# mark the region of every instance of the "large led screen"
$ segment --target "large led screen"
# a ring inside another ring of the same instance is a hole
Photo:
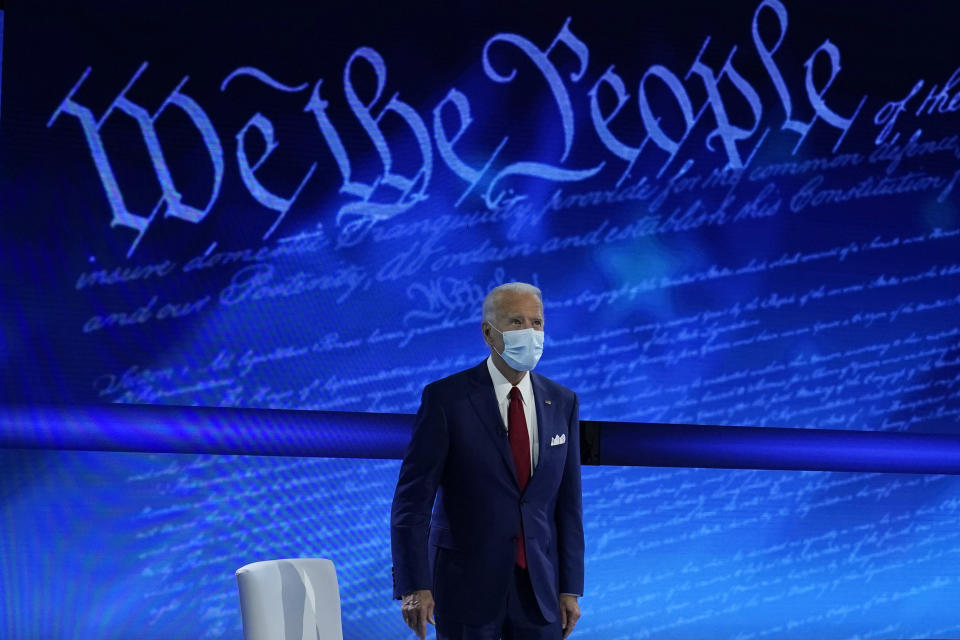
[[[950,3],[748,1],[643,3],[178,3],[148,8],[137,2],[11,2],[3,19],[0,137],[0,398],[5,405],[164,404],[413,414],[425,383],[482,361],[480,302],[491,286],[511,280],[532,281],[544,291],[546,346],[538,371],[577,391],[584,420],[956,434],[960,408],[958,215],[960,68]],[[956,636],[960,630],[947,611],[957,599],[956,482],[948,477],[729,470],[588,468],[584,473],[589,575],[581,637],[871,638]],[[122,454],[3,453],[2,629],[112,637],[104,626],[57,627],[60,613],[142,637],[169,637],[189,619],[197,637],[232,637],[239,631],[231,571],[261,555],[330,552],[343,567],[344,619],[353,637],[405,637],[396,604],[390,601],[385,517],[396,463]],[[228,536],[246,525],[203,519],[247,508],[278,531],[245,527],[261,541],[241,544]],[[185,495],[162,479],[175,460],[184,482],[200,473],[207,487]],[[246,467],[272,474],[260,503],[243,502],[255,481],[238,481]],[[122,560],[86,553],[99,531],[125,554]],[[156,556],[183,577],[155,573]],[[107,612],[95,620],[71,602]],[[366,529],[354,530],[361,501]]]

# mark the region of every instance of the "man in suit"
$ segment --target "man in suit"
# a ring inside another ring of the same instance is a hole
[[[401,467],[391,513],[391,534],[394,569],[394,597],[402,600],[403,620],[423,639],[428,621],[436,625],[438,640],[557,640],[568,637],[580,615],[577,597],[583,594],[583,540],[578,401],[574,392],[532,371],[543,349],[543,309],[540,289],[526,283],[508,283],[491,290],[483,304],[482,334],[491,354],[483,363],[425,386],[413,433]]]

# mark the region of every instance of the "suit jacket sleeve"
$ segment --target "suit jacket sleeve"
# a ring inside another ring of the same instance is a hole
[[[428,540],[431,512],[445,463],[449,442],[446,418],[441,405],[435,397],[436,393],[429,384],[424,390],[420,407],[415,418],[411,440],[402,463],[391,511],[391,540],[393,563],[394,598],[399,598],[415,590],[432,588],[428,557]]]
[[[559,566],[559,593],[582,595],[584,587],[584,542],[580,456],[579,419],[579,402],[575,394],[568,432],[570,436],[567,445],[567,458],[565,462],[564,472],[558,492],[555,515],[558,535],[557,545]]]

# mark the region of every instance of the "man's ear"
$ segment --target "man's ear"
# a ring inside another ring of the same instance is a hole
[[[485,343],[489,346],[493,347],[492,339],[493,332],[497,330],[492,325],[489,321],[482,321],[481,328]]]

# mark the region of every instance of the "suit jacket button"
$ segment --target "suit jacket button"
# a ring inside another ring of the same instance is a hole
[[[527,501],[525,499],[521,499],[520,504],[522,505],[526,505],[527,503]]]

